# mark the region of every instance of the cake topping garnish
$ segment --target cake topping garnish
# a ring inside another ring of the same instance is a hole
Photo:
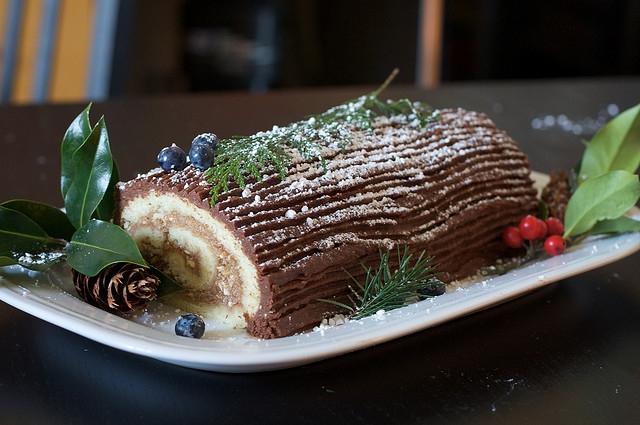
[[[157,158],[157,162],[160,166],[165,172],[169,172],[174,170],[177,171],[183,170],[187,164],[187,156],[183,149],[178,146],[175,143],[168,147],[164,147],[158,154]]]
[[[544,245],[544,249],[546,253],[550,256],[555,256],[563,253],[565,249],[566,245],[565,241],[563,237],[559,235],[551,235],[545,240]]]
[[[528,215],[522,218],[518,226],[509,226],[505,228],[501,235],[503,243],[510,248],[526,248],[526,254],[522,257],[510,262],[509,267],[502,270],[505,272],[512,268],[523,264],[533,259],[543,250],[550,256],[560,255],[565,250],[566,242],[562,236],[564,229],[562,222],[557,217],[546,217],[547,213],[546,208],[542,208],[541,212],[544,220],[532,215]]]
[[[194,338],[199,339],[204,335],[205,329],[205,322],[201,316],[193,313],[189,313],[180,316],[176,322],[175,327],[175,331],[176,335],[186,337]]]
[[[350,276],[354,285],[350,287],[353,296],[349,298],[349,304],[334,300],[326,299],[319,300],[339,307],[347,311],[349,319],[357,319],[402,307],[418,300],[443,294],[444,285],[438,278],[432,263],[432,258],[427,256],[422,252],[417,258],[412,255],[408,247],[397,248],[397,258],[392,258],[390,252],[381,252],[377,268],[363,266],[366,271],[363,283]]]
[[[546,225],[544,221],[532,215],[527,215],[520,221],[519,226],[519,230],[522,238],[529,241],[533,241],[541,239],[545,237],[547,232]]]
[[[219,140],[217,135],[213,133],[202,133],[194,138],[192,141],[192,146],[198,145],[201,144],[205,144],[210,146],[215,149],[217,145]]]
[[[571,195],[567,204],[564,219],[564,239],[593,234],[640,231],[640,223],[625,216],[626,212],[635,205],[640,197],[640,181],[636,173],[640,164],[640,104],[623,112],[600,129],[587,144],[579,166],[572,171],[573,177],[568,180],[574,183],[571,188]]]
[[[151,300],[174,291],[178,287],[170,278],[148,264],[141,254],[134,240],[119,226],[112,223],[115,201],[116,184],[119,179],[118,169],[111,153],[109,138],[104,117],[93,127],[89,118],[90,104],[72,122],[63,138],[61,149],[61,190],[65,207],[64,211],[50,205],[26,200],[12,200],[0,204],[0,266],[19,264],[26,268],[42,271],[61,260],[73,269],[75,286],[80,297],[93,305],[109,311],[123,312],[142,307]]]
[[[426,282],[428,283],[418,290],[418,298],[421,300],[442,295],[446,292],[446,284],[438,278],[433,277]]]
[[[509,226],[504,229],[502,234],[502,238],[503,242],[507,247],[516,249],[523,247],[524,240],[520,232],[519,227],[513,226]]]
[[[283,179],[289,166],[296,159],[304,161],[318,161],[325,168],[324,156],[329,152],[341,149],[350,143],[355,130],[372,133],[375,120],[381,117],[387,117],[406,124],[412,123],[418,126],[425,126],[436,118],[429,106],[419,102],[412,102],[406,99],[382,101],[379,96],[395,77],[399,71],[395,70],[377,90],[356,99],[334,107],[322,113],[286,126],[274,126],[271,130],[259,132],[250,136],[236,136],[222,140],[217,145],[215,162],[205,175],[212,187],[210,195],[212,206],[216,203],[221,192],[228,189],[232,181],[243,189],[250,178],[258,182],[263,179],[263,174],[276,173]]]
[[[545,220],[545,222],[547,226],[547,234],[550,235],[562,235],[564,231],[564,227],[562,221],[555,217],[550,217]]]
[[[205,133],[194,137],[189,153],[189,160],[196,169],[203,171],[207,169],[213,165],[218,139],[216,135],[212,133]]]
[[[73,270],[73,282],[79,296],[88,303],[107,311],[118,312],[127,312],[146,307],[148,303],[157,297],[157,291],[161,282],[159,278],[147,269],[137,265],[128,263],[116,263],[104,269],[97,276],[88,276]]]
[[[507,227],[502,234],[502,241],[510,248],[526,247],[526,254],[499,270],[504,272],[530,261],[543,251],[552,256],[562,254],[566,247],[590,235],[621,233],[640,230],[640,222],[624,215],[640,200],[640,179],[635,173],[640,165],[640,105],[636,105],[614,118],[598,131],[587,145],[578,167],[568,172],[560,170],[552,173],[549,184],[542,190],[541,213],[543,220],[530,215],[523,218],[518,227]],[[556,217],[546,217],[550,211]],[[542,244],[535,242],[544,239]]]

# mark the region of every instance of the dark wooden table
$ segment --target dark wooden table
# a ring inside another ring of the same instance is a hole
[[[0,302],[0,422],[9,424],[240,423],[293,424],[492,423],[544,424],[640,423],[640,254],[614,264],[555,284],[501,306],[367,350],[292,370],[248,375],[217,374],[185,369],[114,350],[46,323]],[[106,115],[113,148],[125,179],[152,166],[159,147],[175,142],[187,148],[194,134],[211,130],[222,136],[244,134],[299,118],[361,93],[362,88],[282,92],[256,96],[240,94],[203,95],[119,100],[95,105],[92,116]],[[404,87],[390,90],[391,95],[423,99],[438,107],[459,106],[486,112],[518,141],[537,170],[572,167],[582,151],[579,137],[559,129],[535,130],[531,125],[533,118],[563,114],[572,120],[595,116],[612,103],[624,109],[640,101],[640,79],[524,82],[449,85],[427,93]],[[0,199],[27,197],[60,204],[58,184],[60,138],[69,122],[82,109],[81,105],[0,107]]]

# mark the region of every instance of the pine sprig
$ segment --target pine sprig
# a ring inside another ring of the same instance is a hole
[[[381,252],[378,268],[365,267],[365,278],[363,284],[351,276],[354,286],[350,286],[353,297],[349,297],[350,305],[333,300],[321,299],[320,301],[335,305],[348,311],[350,318],[357,319],[369,316],[381,310],[387,311],[402,307],[417,300],[422,290],[429,288],[437,278],[437,274],[432,264],[432,259],[423,252],[414,261],[408,247],[397,250],[397,267],[393,269],[389,252]]]
[[[378,89],[368,94],[334,107],[324,112],[283,127],[274,126],[272,130],[260,132],[250,136],[236,136],[221,141],[217,147],[216,158],[212,167],[206,171],[205,178],[213,185],[210,193],[211,205],[216,203],[221,192],[228,190],[230,182],[235,181],[241,188],[245,187],[248,177],[260,181],[265,173],[275,171],[282,179],[296,154],[306,161],[317,160],[325,167],[323,155],[330,151],[342,149],[351,143],[354,130],[372,131],[375,119],[380,116],[401,117],[409,124],[422,127],[437,118],[428,106],[419,102],[412,102],[407,99],[382,101],[378,98],[399,72],[396,68]]]

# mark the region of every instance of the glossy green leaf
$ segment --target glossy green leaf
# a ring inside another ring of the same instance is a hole
[[[111,221],[113,217],[113,213],[115,208],[115,204],[116,186],[119,180],[119,171],[116,163],[114,159],[113,164],[113,168],[110,181],[104,196],[97,208],[95,212],[95,218],[105,221]]]
[[[588,232],[599,221],[619,218],[634,205],[640,197],[640,184],[638,176],[626,171],[615,170],[597,177],[591,178],[582,183],[575,191],[568,203],[565,215],[565,237],[578,235]]]
[[[617,233],[636,232],[640,232],[640,220],[635,220],[625,216],[623,216],[616,219],[600,221],[591,229],[590,234],[606,234]]]
[[[0,255],[5,256],[13,256],[12,254],[18,254],[28,252],[35,252],[43,250],[53,246],[60,246],[64,242],[51,237],[35,222],[27,216],[20,212],[4,207],[0,206]]]
[[[47,204],[28,200],[17,199],[4,202],[1,206],[20,212],[27,216],[35,222],[50,236],[56,238],[69,240],[75,229],[71,224],[64,212],[57,208]]]
[[[640,104],[625,111],[612,120],[599,130],[588,144],[583,156],[578,176],[580,184],[589,178],[596,177],[612,170],[623,170],[634,173],[640,165]]]
[[[137,264],[146,267],[147,265],[133,239],[119,226],[103,221],[94,219],[90,221],[83,227],[77,230],[67,248],[67,263],[76,270],[88,276],[94,276],[107,266],[119,262],[125,262]]]
[[[89,113],[92,104],[89,104],[73,121],[66,131],[61,144],[61,193],[64,200],[73,180],[74,169],[73,160],[73,156],[76,151],[84,142],[91,132]]]
[[[64,200],[67,215],[72,224],[77,228],[81,228],[90,220],[99,204],[102,200],[110,184],[113,167],[113,160],[110,150],[108,136],[104,118],[101,118],[85,141],[75,152],[72,159],[74,166],[73,180]]]

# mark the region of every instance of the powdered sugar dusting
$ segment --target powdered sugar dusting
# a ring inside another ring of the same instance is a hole
[[[482,114],[460,110],[440,110],[441,120],[423,128],[415,124],[412,117],[379,117],[371,131],[352,131],[349,146],[333,147],[328,132],[322,146],[323,163],[294,155],[285,178],[281,181],[274,172],[268,172],[257,181],[249,179],[244,190],[232,185],[215,206],[244,234],[255,250],[259,266],[266,269],[290,270],[305,267],[308,261],[344,245],[390,248],[399,243],[427,243],[444,235],[459,217],[482,211],[486,207],[498,203],[508,208],[517,208],[530,194],[529,170],[526,158],[511,139]],[[201,175],[187,167],[186,172],[170,173],[171,183],[188,190]],[[208,187],[195,184],[201,192]],[[282,131],[277,126],[272,132]]]

